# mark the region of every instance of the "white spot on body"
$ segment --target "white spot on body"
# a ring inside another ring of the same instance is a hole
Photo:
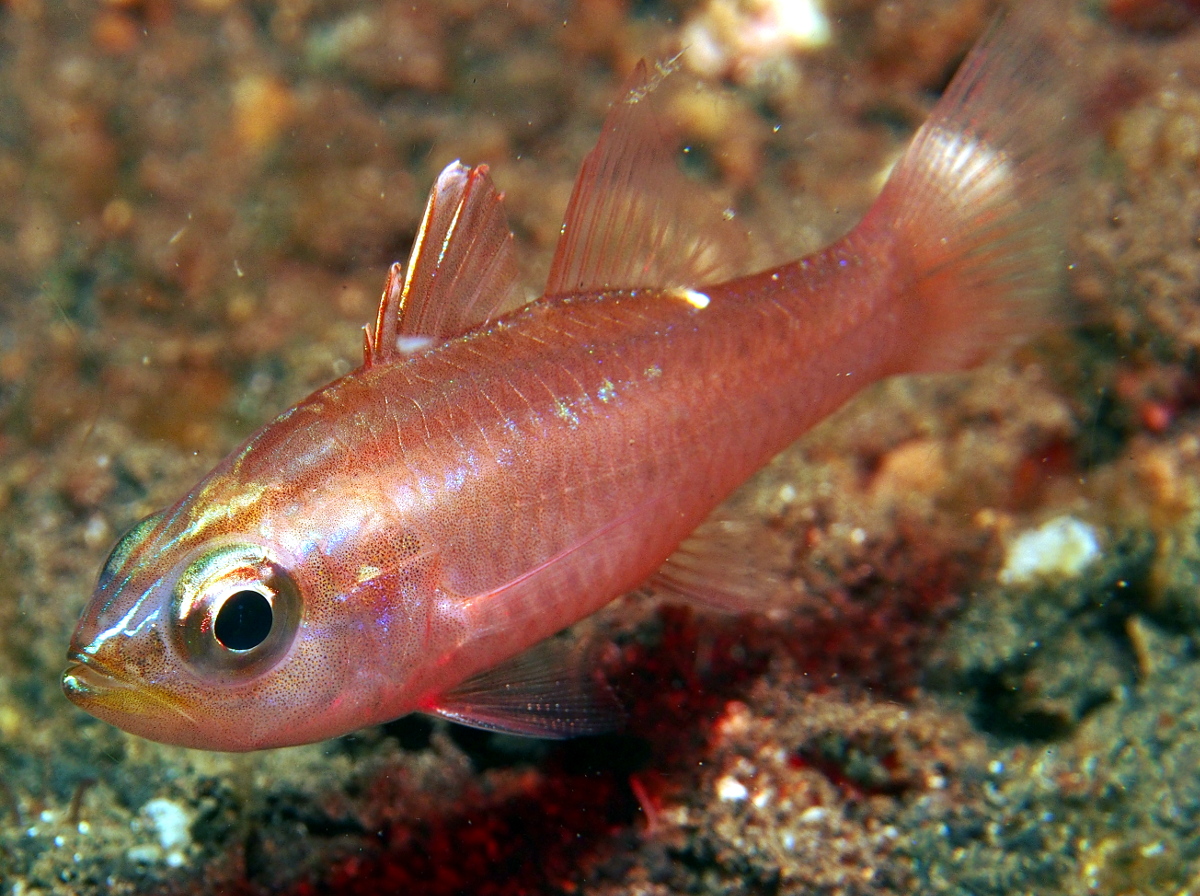
[[[396,348],[401,354],[408,355],[423,350],[433,344],[435,338],[427,336],[398,335],[396,339]]]
[[[709,296],[702,292],[688,288],[676,291],[675,295],[696,309],[701,310],[708,307],[711,301]]]
[[[573,428],[579,425],[580,420],[578,415],[567,400],[561,398],[556,400],[555,407],[555,415],[566,422]]]

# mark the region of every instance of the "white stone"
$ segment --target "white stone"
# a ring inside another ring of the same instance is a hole
[[[730,776],[725,776],[718,780],[716,789],[718,797],[723,801],[742,801],[746,799],[748,795],[748,791],[746,787],[734,778]]]
[[[1073,578],[1098,559],[1101,552],[1096,529],[1073,516],[1061,516],[1044,523],[1041,527],[1021,533],[1008,546],[1004,565],[998,577],[1001,584],[1025,584],[1047,577]]]
[[[831,31],[828,19],[820,3],[815,0],[768,0],[762,4],[764,11],[768,10],[779,32],[780,38],[783,42],[797,48],[817,48],[827,45],[831,37]]]
[[[163,856],[162,851],[157,845],[151,844],[144,844],[146,845],[134,846],[127,850],[126,857],[129,861],[144,864],[155,864],[162,860]]]
[[[173,851],[187,846],[190,842],[190,826],[192,819],[188,810],[176,802],[163,798],[156,798],[147,802],[141,809],[141,814],[149,819],[157,835],[159,843],[164,851]]]

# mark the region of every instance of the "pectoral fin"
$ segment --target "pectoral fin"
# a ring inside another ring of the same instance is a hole
[[[477,675],[433,701],[423,710],[463,724],[482,729],[540,738],[558,739],[609,732],[620,726],[624,713],[614,694],[589,660],[588,652],[562,639],[551,639],[500,665]]]

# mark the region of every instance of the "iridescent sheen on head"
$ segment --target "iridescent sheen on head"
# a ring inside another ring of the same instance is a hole
[[[174,506],[139,523],[114,549],[72,640],[64,688],[69,698],[93,714],[135,734],[170,743],[211,749],[244,750],[319,740],[406,711],[424,691],[422,673],[398,679],[393,669],[415,667],[415,659],[437,642],[433,657],[460,638],[456,624],[430,622],[441,576],[426,544],[408,528],[406,509],[380,498],[378,477],[360,453],[343,449],[356,438],[373,439],[370,430],[348,431],[329,407],[371,396],[353,382],[332,385],[259,431]]]
[[[290,652],[303,618],[304,604],[298,584],[288,568],[290,559],[264,544],[243,538],[209,534],[216,525],[194,521],[184,505],[146,517],[118,541],[101,571],[94,600],[97,612],[83,616],[71,644],[72,665],[62,681],[68,697],[93,713],[162,740],[172,726],[197,727],[203,725],[194,704],[205,686],[249,687],[270,673]]]

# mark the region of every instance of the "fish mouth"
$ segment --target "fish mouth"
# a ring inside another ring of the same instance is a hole
[[[76,704],[84,705],[94,700],[102,698],[104,694],[121,685],[118,679],[93,667],[81,660],[75,659],[63,673],[61,682],[65,695]]]
[[[83,655],[75,653],[68,657],[70,663],[62,676],[61,682],[65,695],[78,705],[86,706],[96,701],[101,700],[119,690],[134,688],[132,684],[115,673]]]
[[[122,728],[128,728],[128,717],[142,716],[164,708],[194,724],[195,720],[183,708],[179,700],[138,682],[134,682],[84,655],[73,653],[68,658],[70,663],[61,678],[61,686],[66,697],[79,707]]]

